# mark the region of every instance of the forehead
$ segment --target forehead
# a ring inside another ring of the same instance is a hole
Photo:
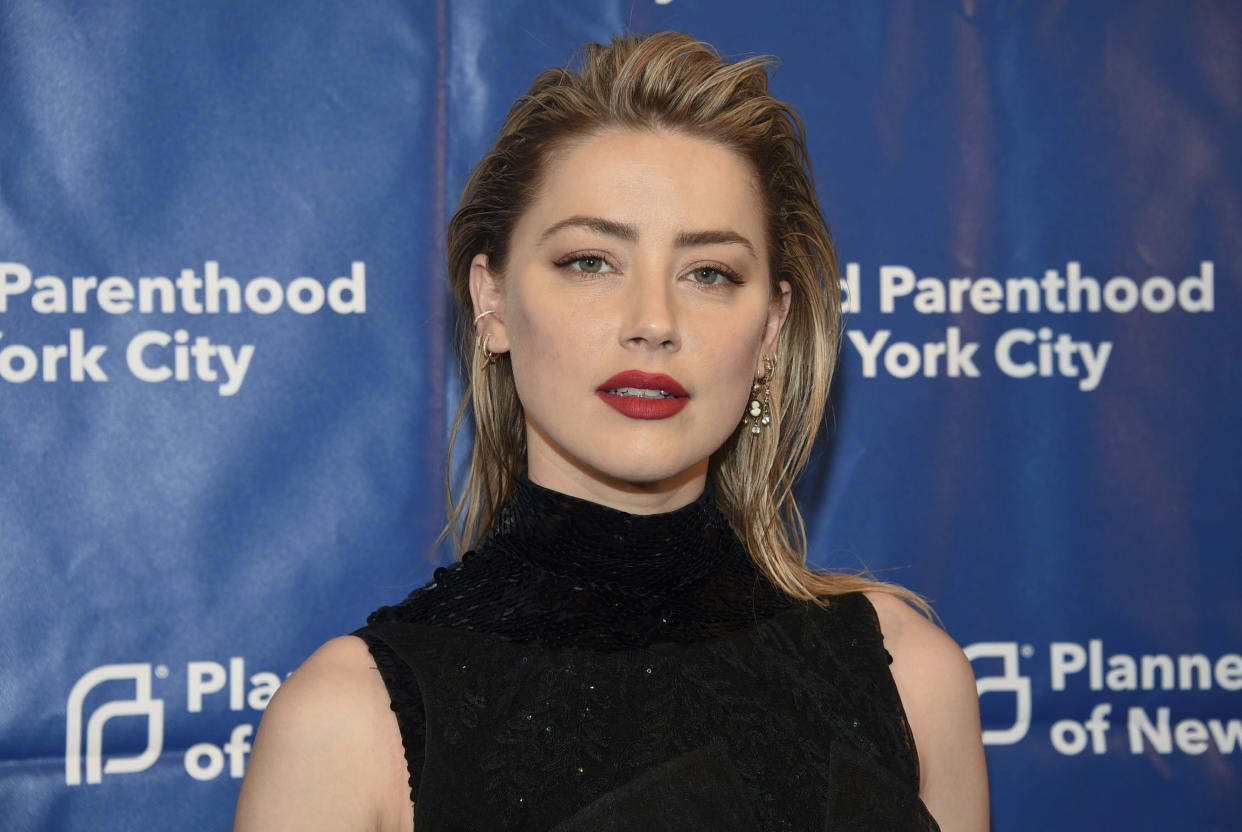
[[[674,131],[616,129],[572,141],[550,155],[538,191],[518,226],[544,225],[575,214],[604,217],[635,225],[642,232],[653,234],[710,228],[730,228],[757,241],[763,239],[764,220],[758,179],[750,162],[737,152],[717,142]]]

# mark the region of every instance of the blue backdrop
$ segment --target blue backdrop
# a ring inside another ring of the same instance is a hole
[[[1235,2],[822,1],[443,2],[6,2],[0,3],[0,713],[0,826],[26,830],[227,829],[255,727],[272,690],[314,648],[425,581],[444,554],[428,555],[443,518],[440,471],[457,392],[441,238],[458,192],[515,98],[541,68],[565,63],[575,45],[626,31],[684,29],[732,54],[777,53],[774,88],[805,114],[823,207],[838,240],[850,310],[828,439],[799,487],[817,564],[874,569],[927,595],[976,665],[997,828],[1236,830],[1242,826],[1242,439],[1237,357],[1242,349],[1242,8]]]

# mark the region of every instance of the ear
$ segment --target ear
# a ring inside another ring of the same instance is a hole
[[[778,283],[779,294],[773,297],[769,307],[767,319],[756,370],[756,378],[765,374],[764,357],[775,355],[780,333],[789,312],[792,295],[791,286],[788,281],[783,280]]]
[[[500,278],[490,270],[489,257],[485,254],[479,253],[473,257],[470,268],[469,286],[476,318],[474,326],[479,336],[487,336],[488,340],[487,349],[493,353],[506,353],[510,347],[505,326],[504,293]],[[489,310],[493,313],[480,318],[476,317]]]

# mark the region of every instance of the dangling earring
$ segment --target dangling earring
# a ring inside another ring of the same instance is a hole
[[[754,435],[760,435],[763,427],[771,424],[770,400],[770,384],[775,368],[774,357],[766,356],[764,360],[765,370],[764,374],[756,380],[752,387],[752,395],[742,421],[744,426],[749,420],[750,426],[750,432]]]
[[[479,348],[483,355],[483,360],[479,368],[481,370],[485,370],[497,361],[498,355],[489,351],[487,345],[489,335],[484,335],[477,342]]]

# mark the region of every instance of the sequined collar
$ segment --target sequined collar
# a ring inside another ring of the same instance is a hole
[[[717,507],[710,477],[702,496],[676,511],[650,515],[635,515],[553,491],[531,482],[524,473],[515,484],[513,495],[501,511],[483,548],[506,550],[550,573],[592,586],[625,594],[668,597],[701,581],[727,565],[749,564],[749,558]]]

